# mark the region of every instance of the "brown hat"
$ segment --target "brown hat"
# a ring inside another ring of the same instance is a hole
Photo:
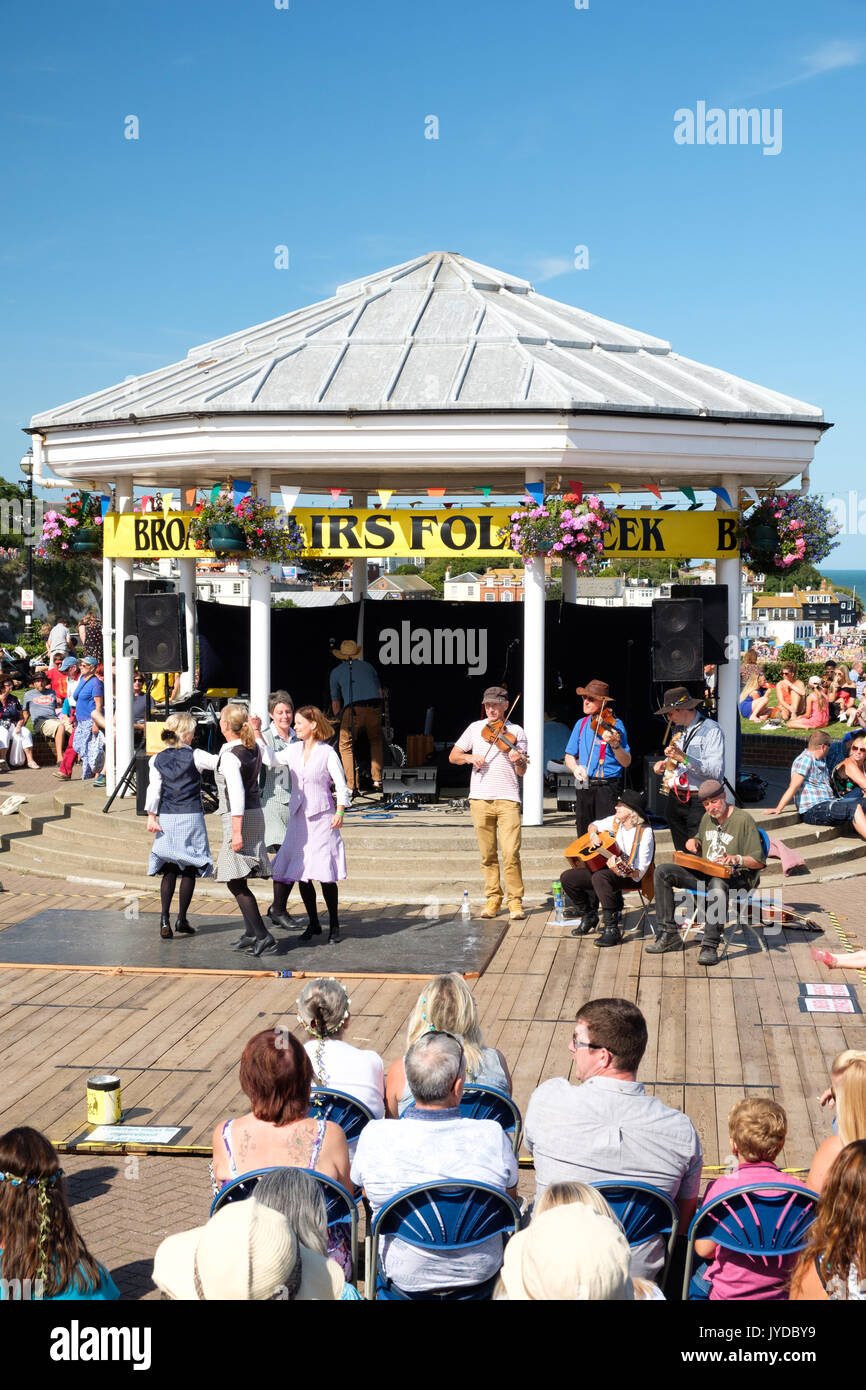
[[[484,692],[482,698],[482,705],[491,702],[501,702],[509,705],[510,699],[507,690],[500,686],[490,686]]]
[[[350,639],[345,639],[338,648],[333,649],[333,656],[338,659],[343,660],[351,660],[359,658],[362,653],[362,647]]]
[[[722,785],[718,780],[712,779],[707,779],[700,784],[697,794],[697,798],[702,801],[716,797],[723,793],[724,789]]]
[[[659,715],[665,715],[676,711],[693,710],[701,703],[700,699],[691,697],[687,689],[683,686],[669,688],[664,694],[662,706],[655,712]]]
[[[611,698],[608,684],[596,679],[589,681],[586,687],[577,687],[576,692],[578,695],[585,696],[595,699],[607,700]]]

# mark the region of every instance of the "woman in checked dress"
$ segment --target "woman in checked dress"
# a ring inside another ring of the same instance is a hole
[[[276,942],[264,925],[256,899],[249,886],[248,879],[254,877],[269,878],[271,871],[265,843],[265,823],[260,800],[259,777],[265,745],[257,740],[258,720],[248,722],[248,712],[244,706],[227,704],[220,713],[220,728],[226,741],[217,758],[215,772],[223,830],[223,842],[216,866],[216,880],[226,884],[239,906],[244,919],[245,932],[234,945],[235,950],[251,950],[256,957],[276,951]]]
[[[196,727],[196,720],[187,713],[169,715],[161,735],[166,747],[150,759],[146,809],[148,813],[147,830],[156,835],[148,864],[148,876],[162,875],[160,937],[170,939],[173,935],[170,917],[173,894],[180,878],[179,912],[174,931],[181,935],[195,934],[186,917],[197,877],[211,877],[213,870],[201,799],[201,772],[204,768],[215,769],[218,756],[190,748]]]

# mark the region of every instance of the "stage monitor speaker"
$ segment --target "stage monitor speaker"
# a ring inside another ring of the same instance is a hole
[[[644,790],[646,812],[648,816],[664,821],[667,797],[663,796],[661,792],[661,777],[653,771],[654,764],[659,758],[655,755],[646,755],[643,760]]]
[[[128,636],[138,637],[136,618],[135,601],[137,596],[156,593],[173,593],[175,585],[171,579],[143,579],[127,580],[124,587],[123,628],[121,636],[121,654],[132,656],[133,652],[127,652],[123,644]]]
[[[703,663],[712,663],[718,666],[727,663],[728,609],[728,586],[724,584],[671,585],[671,600],[700,597],[703,609]],[[740,644],[735,640],[731,649],[737,653]]]
[[[404,767],[383,767],[383,791],[386,798],[398,797],[404,794],[415,796],[422,802],[434,802],[438,800],[438,770],[434,767]]]
[[[187,664],[187,656],[184,595],[173,593],[153,593],[145,595],[136,595],[135,612],[138,635],[138,668],[147,673],[164,673],[185,671]]]
[[[660,599],[652,602],[652,679],[658,682],[671,682],[700,681],[703,675],[703,606],[699,597],[666,600]]]

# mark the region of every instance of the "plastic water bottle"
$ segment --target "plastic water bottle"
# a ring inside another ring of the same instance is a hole
[[[553,884],[554,914],[554,923],[561,926],[565,923],[564,904],[562,888],[561,882],[557,880]]]
[[[461,907],[460,916],[463,921],[471,921],[471,911],[468,890],[464,890]]]

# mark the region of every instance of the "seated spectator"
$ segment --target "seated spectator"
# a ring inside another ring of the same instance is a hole
[[[852,736],[846,753],[833,766],[830,776],[834,792],[841,797],[857,801],[866,793],[866,732]]]
[[[826,692],[822,687],[821,679],[817,676],[811,676],[808,681],[809,690],[806,699],[805,711],[803,715],[790,718],[787,722],[789,728],[824,728],[831,722],[830,703]]]
[[[38,765],[33,756],[33,740],[31,732],[26,726],[28,716],[18,697],[13,694],[13,680],[9,677],[0,678],[0,756],[5,757],[8,767],[20,766],[25,760],[30,769],[37,769]]]
[[[155,1252],[153,1279],[165,1298],[186,1301],[335,1301],[341,1299],[344,1277],[334,1263],[302,1245],[283,1213],[252,1198],[225,1206],[204,1226],[166,1237]]]
[[[262,1177],[255,1188],[255,1200],[261,1205],[274,1209],[286,1217],[302,1247],[324,1257],[328,1256],[329,1234],[325,1199],[321,1185],[305,1170],[293,1168],[277,1168]],[[360,1294],[350,1283],[345,1282],[339,1298],[346,1301],[360,1299]]]
[[[297,1018],[311,1038],[304,1046],[313,1066],[315,1085],[336,1089],[354,1097],[366,1106],[377,1120],[384,1117],[384,1068],[382,1060],[375,1051],[358,1049],[345,1041],[345,1033],[350,1021],[350,1000],[344,987],[337,980],[321,978],[306,983],[297,1002]]]
[[[30,1127],[12,1129],[0,1138],[0,1301],[10,1296],[55,1301],[115,1301],[120,1295],[106,1268],[92,1257],[73,1220],[56,1151],[46,1137]]]
[[[150,693],[152,704],[159,708],[164,706],[167,688],[169,692],[169,702],[178,699],[180,692],[180,673],[158,673],[150,675],[151,682]]]
[[[809,1235],[809,1243],[800,1256],[792,1279],[790,1301],[866,1301],[866,1141],[858,1140],[842,1149],[829,1172]]]
[[[768,1099],[748,1098],[737,1103],[730,1112],[728,1122],[731,1152],[738,1161],[736,1170],[710,1182],[704,1194],[702,1205],[739,1187],[768,1182],[780,1171],[774,1161],[784,1145],[787,1133],[787,1117],[781,1106]],[[711,1240],[696,1241],[695,1250],[708,1263],[692,1277],[711,1301],[732,1300],[786,1301],[790,1274],[797,1255],[778,1257],[754,1257],[718,1246]],[[805,1184],[787,1174],[782,1174],[784,1180],[802,1188]]]
[[[133,675],[133,723],[134,743],[136,747],[143,742],[145,731],[147,698],[144,688],[144,678],[141,672],[135,671]]]
[[[447,1182],[482,1182],[515,1196],[518,1168],[510,1141],[496,1121],[464,1118],[458,1109],[466,1078],[466,1057],[460,1041],[446,1032],[427,1032],[406,1053],[405,1070],[416,1103],[397,1125],[386,1120],[371,1121],[361,1133],[352,1167],[352,1180],[363,1187],[374,1214],[389,1200],[408,1187]],[[493,1280],[502,1262],[502,1238],[497,1236],[461,1251],[422,1250],[394,1238],[386,1238],[380,1247],[379,1291],[385,1299],[429,1297],[448,1289],[471,1288],[474,1299],[489,1298]]]
[[[785,664],[782,669],[782,676],[776,686],[777,704],[774,715],[779,722],[786,723],[792,718],[798,716],[805,707],[806,691],[804,682],[798,678],[796,666]]]
[[[832,741],[826,732],[817,731],[810,736],[807,747],[792,763],[790,783],[776,807],[767,809],[766,815],[780,814],[794,797],[798,812],[805,823],[812,825],[829,825],[850,823],[860,836],[866,840],[866,806],[862,797],[855,800],[837,796],[832,785],[827,760]]]
[[[498,1050],[484,1046],[474,998],[461,975],[456,972],[434,978],[418,998],[407,1028],[407,1050],[428,1031],[440,1031],[455,1034],[462,1042],[466,1058],[467,1084],[493,1087],[511,1093],[511,1078],[505,1058]],[[403,1114],[412,1103],[413,1097],[405,1072],[404,1059],[400,1058],[391,1063],[386,1080],[386,1114],[393,1119]]]
[[[579,1182],[563,1182],[548,1185],[534,1206],[532,1216],[533,1222],[546,1211],[574,1204],[586,1206],[611,1220],[622,1230],[622,1224],[600,1190],[592,1185]],[[665,1295],[654,1281],[632,1277],[635,1300],[665,1301]],[[494,1297],[501,1296],[495,1293]]]
[[[618,1223],[588,1206],[573,1204],[549,1210],[511,1238],[506,1247],[501,1277],[493,1298],[511,1301],[634,1301],[634,1284],[629,1273],[630,1252],[628,1243]]]
[[[741,690],[739,700],[739,707],[742,717],[753,722],[761,722],[769,716],[769,687],[761,671],[752,676]]]
[[[866,1140],[866,1052],[849,1049],[840,1053],[835,1057],[831,1067],[830,1099],[835,1102],[837,1125],[837,1132],[822,1142],[817,1151],[809,1171],[806,1185],[815,1191],[821,1191],[834,1161],[845,1146],[859,1140]]]
[[[316,1170],[349,1187],[349,1160],[345,1137],[337,1124],[308,1116],[313,1075],[311,1063],[299,1041],[285,1029],[270,1029],[257,1033],[246,1045],[241,1060],[239,1078],[241,1087],[251,1103],[250,1112],[236,1119],[230,1119],[215,1128],[212,1137],[214,1192],[220,1191],[229,1182],[247,1172],[271,1166],[301,1167]]]
[[[866,728],[866,696],[856,700],[852,701],[849,705],[844,718],[844,722],[852,729],[856,728],[861,729]]]
[[[26,694],[23,703],[26,714],[31,720],[34,732],[54,740],[57,764],[62,761],[65,740],[67,735],[67,722],[61,717],[58,700],[48,680],[48,675],[46,669],[37,669],[33,678],[33,687]]]
[[[693,1124],[683,1113],[648,1095],[635,1076],[647,1044],[647,1025],[638,1007],[623,999],[595,999],[584,1005],[578,1012],[570,1048],[579,1086],[571,1086],[565,1078],[551,1078],[536,1089],[530,1099],[525,1121],[524,1144],[535,1160],[536,1201],[550,1183],[569,1179],[591,1183],[608,1180],[647,1182],[670,1195],[680,1209],[680,1230],[686,1230],[696,1208],[702,1163],[702,1148]],[[664,1242],[658,1238],[632,1250],[632,1273],[652,1279],[664,1262]]]

